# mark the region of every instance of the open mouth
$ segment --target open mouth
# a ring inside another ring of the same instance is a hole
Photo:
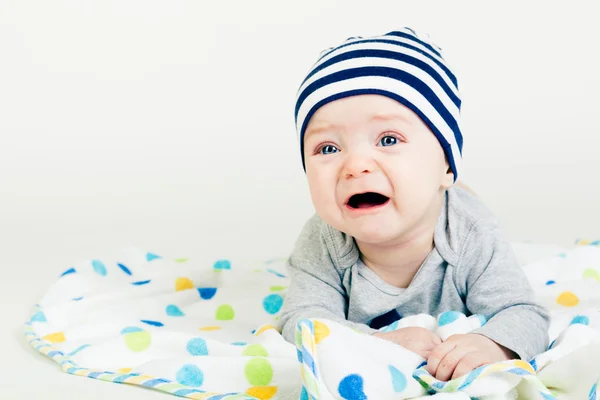
[[[350,197],[347,203],[347,207],[354,209],[363,209],[377,207],[385,204],[389,201],[388,197],[378,193],[372,192],[367,192],[365,193],[356,194]]]

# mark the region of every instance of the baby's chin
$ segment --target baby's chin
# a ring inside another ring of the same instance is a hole
[[[344,226],[339,230],[355,238],[356,241],[360,243],[375,245],[383,245],[397,241],[402,235],[402,233],[397,226],[392,227],[384,223],[378,223],[375,221],[352,221],[352,222],[344,224]]]

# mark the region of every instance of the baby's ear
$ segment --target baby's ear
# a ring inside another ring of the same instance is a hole
[[[454,182],[454,174],[451,168],[450,167],[448,162],[446,162],[446,170],[444,175],[442,179],[441,187],[446,190],[453,186]]]

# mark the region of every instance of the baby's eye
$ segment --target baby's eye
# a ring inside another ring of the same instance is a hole
[[[335,146],[331,145],[325,145],[320,149],[320,153],[323,154],[330,154],[337,153],[338,151],[338,150]]]
[[[398,143],[398,139],[396,137],[392,136],[386,136],[381,139],[380,144],[383,146],[392,146]]]

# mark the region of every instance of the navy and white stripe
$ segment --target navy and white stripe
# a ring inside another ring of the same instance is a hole
[[[409,27],[402,30],[391,32],[381,36],[367,38],[357,37],[350,38],[338,46],[324,51],[300,86],[297,95],[295,111],[296,127],[300,140],[303,164],[304,166],[304,133],[311,117],[322,106],[332,101],[350,96],[362,94],[380,94],[396,100],[416,113],[428,126],[440,142],[456,179],[460,168],[463,140],[460,125],[460,112],[461,102],[456,78],[441,55],[441,50],[431,42],[417,35]]]

